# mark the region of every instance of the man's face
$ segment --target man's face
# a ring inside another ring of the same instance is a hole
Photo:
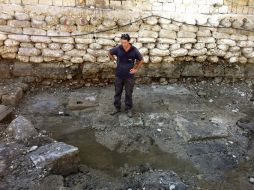
[[[127,40],[121,39],[121,45],[125,48],[129,47],[129,41]]]

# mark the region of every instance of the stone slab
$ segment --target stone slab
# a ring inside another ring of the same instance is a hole
[[[8,135],[12,136],[13,137],[18,141],[27,141],[29,139],[34,137],[38,134],[32,123],[24,117],[22,116],[18,116],[17,118],[13,120],[7,128]]]
[[[228,136],[228,123],[227,119],[218,116],[214,117],[208,117],[206,118],[203,114],[203,112],[183,112],[181,113],[177,113],[175,116],[174,120],[176,123],[177,128],[184,140],[188,141],[192,141],[207,140],[212,139],[223,138]]]
[[[52,170],[53,173],[65,175],[69,174],[69,173],[77,171],[77,165],[79,162],[79,158],[78,154],[79,152],[78,148],[71,145],[66,144],[62,142],[57,142],[48,144],[45,145],[40,147],[36,150],[30,153],[29,156],[36,168],[46,168]]]
[[[11,116],[12,112],[12,109],[11,108],[4,105],[0,105],[0,122],[3,122],[4,121]]]

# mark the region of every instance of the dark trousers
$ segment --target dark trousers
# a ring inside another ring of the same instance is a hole
[[[116,76],[115,81],[115,88],[114,103],[114,107],[115,105],[116,109],[120,109],[121,107],[121,97],[123,89],[124,86],[125,88],[125,110],[130,109],[133,107],[132,95],[135,81],[134,77],[132,78],[128,78],[122,79]]]

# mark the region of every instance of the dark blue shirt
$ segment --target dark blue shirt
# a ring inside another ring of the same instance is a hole
[[[116,55],[117,57],[117,61],[116,76],[120,78],[133,78],[134,76],[135,75],[130,73],[130,69],[132,69],[134,65],[136,60],[140,61],[144,58],[143,57],[137,48],[131,44],[131,45],[130,49],[126,52],[123,47],[122,45],[118,45],[111,49],[109,51],[111,55]]]

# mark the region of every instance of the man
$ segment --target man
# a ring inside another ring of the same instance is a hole
[[[137,48],[130,43],[130,36],[127,34],[122,34],[121,37],[121,44],[120,44],[109,50],[109,54],[110,60],[114,61],[117,65],[115,75],[115,88],[114,103],[115,109],[111,114],[111,115],[115,115],[117,113],[121,112],[121,97],[123,89],[124,86],[125,88],[125,110],[128,116],[128,117],[132,117],[132,106],[133,108],[132,94],[135,80],[134,75],[139,69],[144,62],[143,57]],[[117,61],[115,60],[114,55],[117,57]]]

